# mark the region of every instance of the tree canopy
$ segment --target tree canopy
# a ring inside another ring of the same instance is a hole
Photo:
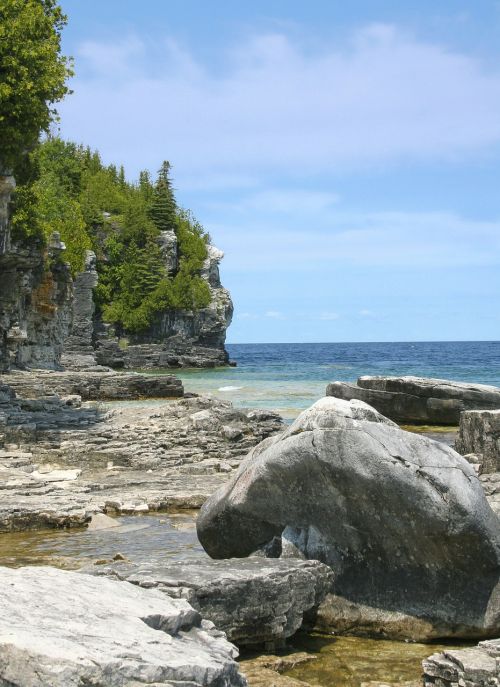
[[[86,249],[96,252],[99,281],[96,293],[97,305],[104,320],[115,324],[120,333],[143,331],[151,325],[158,313],[171,309],[197,310],[210,303],[210,290],[207,283],[200,275],[207,253],[208,235],[188,211],[178,207],[172,188],[169,162],[164,162],[153,184],[147,171],[140,172],[138,184],[128,182],[122,167],[103,164],[98,153],[88,148],[50,136],[33,150],[19,169],[18,186],[14,195],[13,236],[16,241],[36,237],[46,241],[54,230],[58,231],[67,247],[65,256],[75,274],[83,268]],[[168,273],[159,240],[163,231],[174,231],[177,241],[177,267],[174,274]]]
[[[61,54],[61,32],[66,22],[66,18],[56,0],[3,0],[0,4],[0,173],[8,171],[18,163],[20,157],[35,145],[42,131],[48,131],[51,123],[57,115],[54,105],[68,93],[67,78],[72,75],[71,60]]]

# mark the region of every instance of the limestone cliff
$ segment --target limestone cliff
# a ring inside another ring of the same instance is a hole
[[[222,252],[210,245],[201,275],[209,285],[211,301],[208,307],[195,311],[168,310],[160,314],[148,330],[125,341],[116,339],[112,328],[95,317],[94,290],[98,280],[95,255],[88,250],[84,271],[72,279],[68,265],[64,261],[64,245],[55,232],[47,246],[34,239],[16,243],[11,238],[9,215],[9,202],[16,183],[12,176],[0,176],[0,373],[15,368],[89,368],[97,363],[117,368],[138,368],[204,366],[224,365],[229,362],[224,346],[226,330],[232,320],[233,306],[229,292],[220,284],[219,263],[223,256]],[[176,274],[179,260],[177,239],[174,232],[163,232],[159,241],[169,276]]]
[[[231,322],[233,313],[233,304],[229,292],[221,284],[218,265],[225,254],[213,246],[208,246],[208,255],[205,261],[201,275],[208,283],[211,294],[211,301],[208,307],[196,311],[168,310],[160,314],[149,329],[138,335],[131,335],[127,342],[118,342],[109,326],[101,324],[96,327],[96,357],[98,363],[114,367],[137,368],[172,367],[205,367],[229,364],[229,358],[224,346],[227,329]],[[169,275],[175,274],[178,266],[178,251],[177,242],[174,232],[162,232],[160,243]]]
[[[42,246],[41,242],[34,240],[18,243],[11,240],[9,218],[9,206],[11,194],[16,185],[12,176],[0,176],[0,371],[4,372],[13,367],[32,367],[53,369],[59,367],[63,344],[68,332],[72,316],[72,281],[68,266],[61,260],[61,253],[65,248],[55,233],[48,246]]]

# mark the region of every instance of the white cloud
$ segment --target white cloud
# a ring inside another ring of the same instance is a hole
[[[361,317],[372,318],[376,317],[376,314],[372,311],[368,309],[363,309],[359,311],[359,314]]]
[[[468,268],[500,265],[500,221],[473,220],[451,213],[413,213],[409,212],[353,213],[330,212],[314,218],[313,229],[302,230],[307,226],[307,213],[298,217],[292,227],[286,220],[281,224],[260,215],[239,223],[237,233],[231,226],[215,225],[207,227],[218,245],[223,245],[226,255],[224,270],[262,272],[292,272],[296,274],[325,269],[333,276],[336,267],[360,266],[423,271],[430,268]]]
[[[284,314],[282,313],[283,312],[270,310],[265,313],[265,317],[273,319],[281,320],[285,320],[286,318]]]
[[[339,313],[326,311],[321,313],[317,319],[324,321],[331,321],[338,320],[340,316],[339,317]]]
[[[186,50],[171,40],[155,46],[134,36],[120,42],[84,43],[77,56],[74,93],[61,107],[64,134],[100,148],[107,160],[123,161],[132,172],[145,165],[155,169],[165,155],[174,163],[177,177],[200,175],[251,177],[273,169],[290,178],[312,172],[411,159],[439,159],[487,149],[500,141],[500,74],[484,68],[479,60],[415,38],[393,26],[373,25],[354,33],[347,48],[333,44],[309,53],[282,33],[254,37],[226,54],[227,71],[212,73]]]

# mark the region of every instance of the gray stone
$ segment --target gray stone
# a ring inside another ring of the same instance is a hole
[[[165,262],[165,266],[168,276],[171,277],[175,276],[178,269],[178,241],[174,230],[161,231],[158,241]]]
[[[0,568],[0,684],[27,687],[80,687],[85,684],[106,687],[123,687],[133,685],[179,685],[194,687],[242,687],[246,684],[235,661],[238,652],[209,621],[205,621],[185,600],[169,598],[156,590],[144,590],[129,584],[56,569],[31,567],[16,569]]]
[[[370,404],[386,416],[400,423],[417,424],[458,425],[461,411],[473,409],[500,409],[500,387],[437,379],[407,376],[403,377],[373,377],[365,376],[358,379],[357,384],[334,382],[327,386],[326,395],[336,397],[345,400],[358,399]]]
[[[458,685],[465,687],[498,687],[500,683],[500,638],[481,642],[475,647],[447,651],[434,654],[422,662],[424,674],[424,687],[454,687]]]
[[[76,275],[73,284],[73,314],[71,328],[64,346],[64,353],[62,361],[66,369],[83,366],[88,367],[96,364],[93,343],[93,319],[95,308],[93,296],[93,292],[98,282],[95,253],[91,251],[86,251],[84,271]]]
[[[163,374],[143,374],[132,372],[118,372],[109,370],[55,371],[32,370],[28,372],[13,372],[3,377],[3,381],[9,385],[20,398],[38,398],[56,394],[64,396],[77,394],[84,400],[130,400],[142,398],[177,398],[182,397],[184,392],[181,380],[174,376]]]
[[[459,434],[456,441],[456,450],[463,455],[470,454],[476,454],[478,460],[481,464],[481,473],[493,473],[500,472],[500,410],[465,411],[461,414],[460,419]]]
[[[144,565],[123,563],[94,567],[93,574],[111,576],[148,588],[156,588],[172,598],[184,598],[207,619],[212,621],[218,629],[225,632],[229,640],[240,646],[281,644],[301,627],[304,614],[319,605],[332,585],[333,573],[327,566],[315,561],[288,560],[255,558],[216,561],[208,559],[187,560],[180,563],[161,560]]]
[[[386,614],[379,631],[387,636],[402,636],[399,630],[393,635],[387,613],[408,617],[402,630],[407,637],[424,638],[443,636],[489,636],[500,629],[499,585],[500,561],[500,524],[486,500],[474,468],[451,448],[416,434],[405,432],[371,408],[357,401],[349,402],[327,397],[315,404],[281,434],[267,439],[251,451],[234,477],[203,505],[197,523],[199,540],[212,558],[241,557],[283,534],[306,558],[320,560],[330,565],[336,574],[332,594],[356,606],[360,614],[366,606]],[[318,625],[336,629],[335,603],[329,607],[327,598],[324,615],[320,606]]]
[[[122,406],[107,410],[98,404],[88,403],[78,407],[72,397],[66,402],[55,396],[33,400],[16,398],[11,388],[0,385],[0,531],[31,529],[43,527],[83,526],[95,512],[118,514],[200,507],[204,500],[223,483],[238,465],[248,449],[282,428],[282,422],[277,414],[254,413],[244,409],[235,409],[228,403],[214,399],[199,397],[140,407]],[[220,429],[224,426],[245,427],[239,439],[228,439]],[[203,428],[195,429],[192,416],[206,413],[211,420]]]

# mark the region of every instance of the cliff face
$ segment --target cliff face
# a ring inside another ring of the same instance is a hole
[[[209,306],[198,311],[166,311],[159,316],[150,328],[140,336],[131,337],[126,347],[113,336],[112,328],[95,321],[93,292],[98,280],[94,253],[88,252],[84,271],[72,279],[69,269],[63,260],[65,246],[55,233],[46,248],[36,241],[16,243],[11,240],[9,217],[9,201],[16,184],[12,176],[0,176],[0,373],[17,368],[40,368],[51,369],[91,367],[97,363],[120,368],[141,368],[225,365],[229,361],[224,346],[226,330],[232,320],[233,306],[229,292],[220,284],[219,263],[223,256],[222,252],[211,246],[201,274],[210,287],[211,299]],[[173,276],[178,268],[178,247],[175,232],[163,232],[160,241],[168,275]]]
[[[170,310],[162,313],[148,330],[138,335],[131,336],[127,345],[122,347],[105,326],[98,327],[96,357],[100,364],[114,367],[137,368],[205,366],[226,365],[229,361],[228,355],[224,347],[227,329],[231,322],[233,313],[233,304],[228,290],[223,287],[220,281],[219,265],[224,253],[211,245],[201,275],[208,283],[211,294],[211,301],[208,307],[193,312],[189,311]],[[178,248],[174,232],[163,232],[160,243],[163,251],[168,274],[175,274],[178,263]]]
[[[37,242],[18,244],[11,241],[9,219],[9,205],[11,194],[15,187],[14,179],[9,176],[0,176],[0,371],[4,372],[12,368],[32,367],[54,369],[59,367],[63,344],[68,332],[72,316],[72,281],[68,267],[59,259],[65,245],[60,242],[58,235],[54,234],[48,247],[44,248]]]

